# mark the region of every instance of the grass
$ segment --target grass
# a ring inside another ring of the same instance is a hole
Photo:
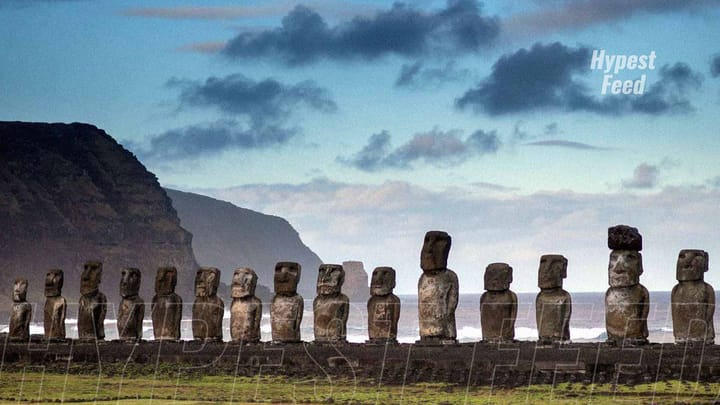
[[[58,403],[131,405],[138,404],[237,404],[260,403],[290,404],[295,403],[318,404],[490,404],[544,404],[548,405],[585,404],[712,404],[720,394],[720,384],[692,383],[676,381],[630,386],[615,386],[608,384],[589,385],[578,383],[564,383],[556,385],[536,385],[511,389],[492,389],[488,387],[469,387],[440,383],[426,383],[401,386],[377,386],[369,381],[294,379],[276,376],[255,377],[211,376],[175,376],[164,374],[155,376],[125,377],[114,375],[68,375],[45,373],[37,369],[29,369],[23,372],[0,372],[0,404],[34,403],[45,404]]]

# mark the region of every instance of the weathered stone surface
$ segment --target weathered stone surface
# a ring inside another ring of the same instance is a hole
[[[446,232],[438,231],[430,231],[426,233],[420,257],[420,262],[423,272],[418,283],[418,305],[420,341],[424,343],[451,343],[456,342],[456,331],[455,312],[458,301],[458,290],[459,286],[457,275],[451,270],[447,268],[447,261],[451,245],[451,237]]]
[[[275,267],[274,278],[274,287],[275,293],[271,305],[271,325],[272,341],[275,343],[295,343],[301,341],[300,326],[302,321],[304,306],[304,300],[297,292],[297,286],[301,276],[301,266],[295,262],[278,262]]]
[[[313,300],[314,323],[314,330],[315,342],[342,342],[346,341],[346,327],[349,314],[349,298],[341,292],[344,281],[345,273],[342,265],[332,264],[324,264],[319,267],[317,282],[317,297]]]
[[[82,295],[79,302],[78,317],[78,337],[82,340],[103,340],[105,337],[104,326],[104,322],[107,310],[107,301],[106,296],[98,290],[102,279],[103,263],[95,261],[88,261],[84,265],[81,281],[80,290]]]
[[[32,316],[32,305],[26,301],[27,294],[28,280],[21,278],[17,278],[13,285],[13,302],[11,315],[9,325],[9,329],[8,338],[12,341],[28,341],[30,337],[30,331],[29,327]]]
[[[249,342],[258,342],[261,336],[260,331],[260,327],[262,315],[262,303],[260,299],[255,296],[255,292],[258,278],[254,270],[247,268],[239,268],[234,271],[231,289],[232,298],[230,327],[231,337],[232,341]]]
[[[708,269],[708,253],[702,250],[682,250],[679,254],[676,272],[678,283],[672,290],[671,301],[674,337],[677,343],[692,342],[704,342],[710,344],[714,342],[715,335],[713,318],[715,310],[715,293],[713,287],[704,281],[704,274]]]
[[[224,302],[216,295],[220,280],[220,269],[209,267],[203,267],[197,271],[195,281],[195,294],[196,298],[193,305],[192,316],[192,327],[194,339],[199,340],[222,341],[223,336],[222,329],[222,321],[224,313]]]
[[[143,334],[143,321],[145,313],[145,305],[143,299],[138,296],[141,283],[141,273],[139,269],[135,268],[127,268],[122,270],[120,285],[120,289],[121,301],[118,310],[117,328],[118,328],[119,339],[125,341],[136,341],[141,339]]]
[[[38,269],[62,268],[68,281],[62,292],[71,304],[73,318],[80,295],[79,282],[85,258],[101,258],[107,271],[103,276],[103,283],[116,288],[119,283],[121,269],[127,267],[152,268],[161,263],[172,263],[184,274],[191,274],[197,268],[191,245],[192,235],[180,226],[180,221],[169,199],[153,174],[108,134],[92,125],[80,124],[0,122],[0,247],[0,285],[11,285],[16,275],[27,278],[31,287],[44,285],[44,272]],[[40,303],[45,300],[42,288],[30,288],[27,301]],[[192,277],[185,277],[185,282],[177,287],[181,294],[190,294],[192,290]],[[0,295],[0,308],[10,309],[10,289]],[[153,296],[151,282],[141,287],[141,297]],[[7,269],[34,269],[26,274],[15,274]]]
[[[536,297],[536,317],[540,343],[568,342],[570,338],[569,326],[572,308],[570,293],[562,289],[563,281],[567,274],[567,259],[561,255],[542,255],[540,262],[538,276],[538,285],[541,290]]]
[[[490,342],[506,342],[513,341],[514,337],[515,322],[517,315],[517,295],[509,289],[512,279],[512,267],[505,263],[492,263],[486,267],[484,279],[486,292],[481,296],[480,305],[482,336],[483,341]]]
[[[646,344],[648,335],[647,318],[649,310],[649,294],[646,288],[639,283],[639,277],[643,273],[642,256],[637,250],[613,250],[610,255],[608,271],[610,288],[606,292],[605,300],[606,316],[606,326],[609,342],[619,344]]]
[[[608,229],[608,248],[612,250],[629,250],[642,251],[642,237],[637,228],[632,227],[625,225],[616,225]]]
[[[67,307],[66,299],[61,295],[64,282],[64,274],[62,270],[58,269],[52,269],[46,274],[45,285],[45,293],[46,299],[44,309],[44,337],[49,340],[60,339],[65,339],[66,336],[65,323]]]
[[[388,342],[397,343],[397,333],[401,304],[400,299],[392,293],[396,283],[396,271],[391,267],[376,267],[372,274],[370,290],[372,295],[367,304],[368,318],[368,334],[370,343],[384,343]]]
[[[155,340],[165,340],[174,341],[180,339],[183,301],[179,295],[175,293],[175,289],[177,282],[177,269],[174,267],[162,267],[157,270],[155,285],[156,294],[153,298],[151,307],[154,336]]]

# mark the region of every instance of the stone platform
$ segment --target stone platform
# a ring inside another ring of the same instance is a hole
[[[444,382],[463,385],[521,386],[531,384],[553,384],[565,382],[637,384],[680,379],[689,381],[720,382],[720,346],[702,345],[650,344],[640,347],[617,347],[602,343],[582,343],[542,346],[533,341],[504,344],[475,343],[435,346],[424,346],[408,344],[380,345],[346,343],[335,345],[304,343],[279,345],[268,343],[243,345],[235,343],[169,342],[148,341],[135,344],[116,342],[90,342],[70,341],[59,343],[35,341],[28,343],[11,343],[3,339],[2,360],[0,372],[38,368],[54,373],[124,373],[130,369],[134,375],[165,373],[196,375],[228,375],[249,376],[280,375],[296,378],[346,379],[370,383],[400,385],[421,382]]]

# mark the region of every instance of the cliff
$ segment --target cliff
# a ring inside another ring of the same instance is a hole
[[[118,289],[121,267],[139,267],[143,273],[141,295],[147,302],[152,299],[156,267],[163,265],[176,265],[179,271],[178,292],[184,297],[192,297],[192,287],[196,265],[191,245],[192,235],[180,226],[180,222],[170,200],[154,176],[128,151],[102,130],[87,124],[59,124],[0,122],[0,246],[0,308],[7,308],[14,278],[21,276],[29,279],[29,301],[43,302],[44,275],[49,268],[61,268],[66,272],[63,293],[71,303],[77,302],[82,264],[87,260],[101,260],[104,264],[102,290],[111,302],[120,302]]]
[[[193,234],[193,248],[198,262],[205,266],[212,266],[221,269],[223,281],[229,284],[234,270],[238,267],[251,267],[258,275],[259,283],[273,290],[273,276],[275,264],[279,261],[295,261],[301,264],[302,270],[299,291],[304,298],[311,299],[316,296],[316,283],[318,267],[323,261],[303,243],[297,231],[283,218],[264,214],[236,206],[231,203],[196,194],[166,189],[168,195],[181,220],[181,225]],[[258,291],[259,296],[265,294]]]
[[[365,302],[370,298],[369,280],[367,272],[366,272],[362,261],[344,261],[342,264],[345,271],[345,278],[343,290],[352,302]]]

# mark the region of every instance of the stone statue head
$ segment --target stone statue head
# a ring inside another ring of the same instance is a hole
[[[391,294],[396,285],[396,271],[391,267],[376,267],[373,271],[371,279],[371,294],[375,296],[383,296]]]
[[[27,279],[19,278],[14,280],[13,289],[13,302],[25,302],[26,300],[28,283]]]
[[[155,287],[155,291],[157,295],[170,295],[174,293],[177,282],[177,269],[174,267],[159,267],[156,274]]]
[[[62,290],[64,278],[64,274],[62,270],[58,269],[50,269],[46,275],[45,284],[45,297],[53,297],[60,296]]]
[[[98,291],[100,282],[101,284],[103,266],[101,262],[97,261],[89,261],[84,264],[83,271],[81,277],[81,284],[80,291],[82,295],[92,294]]]
[[[512,274],[513,269],[507,263],[493,263],[488,265],[485,271],[484,278],[484,288],[488,291],[504,291],[509,289],[512,281],[513,281]]]
[[[141,273],[139,269],[135,268],[126,268],[121,271],[120,289],[120,293],[123,298],[129,298],[138,296],[141,280]]]
[[[643,273],[642,256],[640,252],[633,250],[613,250],[610,255],[609,266],[608,270],[610,287],[624,287],[633,286],[639,284],[639,276]]]
[[[196,297],[212,297],[216,295],[220,280],[220,269],[209,267],[203,267],[197,271],[195,281],[195,293]]]
[[[447,262],[451,245],[451,239],[450,235],[442,231],[428,231],[425,236],[423,246],[421,251],[420,264],[423,271],[428,272],[447,269]]]
[[[317,283],[317,293],[320,295],[333,295],[341,293],[341,289],[344,282],[345,272],[342,265],[332,264],[322,264],[319,268]]]
[[[234,271],[232,282],[231,293],[233,298],[242,298],[252,296],[254,296],[257,284],[257,280],[258,278],[255,272],[249,268],[239,268]]]
[[[297,293],[297,288],[301,274],[301,265],[295,262],[278,262],[275,267],[274,274],[274,289],[276,294],[287,295],[293,295]]]
[[[563,280],[567,275],[567,267],[568,261],[563,255],[544,255],[541,256],[538,274],[538,287],[542,289],[560,288],[563,284]]]
[[[702,250],[694,250],[686,249],[680,251],[677,262],[676,273],[676,277],[678,281],[682,281],[703,280],[704,276],[704,272],[708,271],[708,264],[709,260],[708,253]]]

